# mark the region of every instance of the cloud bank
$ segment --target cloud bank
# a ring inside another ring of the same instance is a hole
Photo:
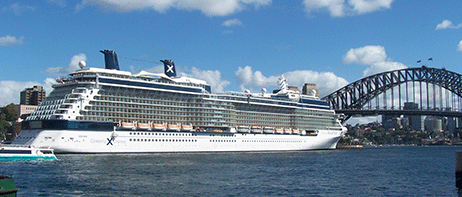
[[[407,66],[401,63],[397,62],[393,62],[387,59],[387,55],[383,46],[378,46],[369,45],[367,46],[354,49],[352,47],[343,57],[343,63],[348,64],[355,63],[361,65],[368,65],[369,67],[363,71],[363,77],[373,75],[378,73],[383,72],[394,70],[407,68]]]
[[[257,8],[271,4],[271,0],[84,0],[76,6],[77,11],[84,8],[86,6],[94,6],[98,7],[104,11],[110,11],[127,12],[137,10],[142,10],[151,9],[163,13],[170,9],[189,10],[187,11],[198,10],[208,16],[226,16],[244,10],[249,6]]]
[[[394,0],[347,0],[349,1],[341,0],[304,0],[302,4],[304,5],[306,12],[310,14],[314,11],[321,10],[325,10],[329,11],[332,17],[341,17],[349,15],[359,15],[384,9],[390,9],[391,5]]]

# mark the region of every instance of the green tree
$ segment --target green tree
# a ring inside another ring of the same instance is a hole
[[[12,103],[2,108],[2,114],[6,115],[5,116],[5,120],[8,121],[15,122],[18,118],[18,106]]]

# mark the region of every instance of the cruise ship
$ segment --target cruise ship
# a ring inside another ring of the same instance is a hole
[[[211,86],[202,80],[177,76],[175,66],[172,60],[163,60],[165,73],[152,73],[144,71],[135,74],[120,70],[116,53],[111,50],[101,50],[105,58],[105,68],[85,68],[86,64],[83,60],[79,64],[80,68],[66,77],[58,78],[53,86],[53,90],[34,112],[22,123],[22,131],[11,144],[52,148],[57,153],[139,153],[162,152],[207,152],[230,151],[275,151],[335,149],[337,143],[346,130],[340,123],[341,116],[335,113],[326,101],[320,100],[315,91],[303,94],[289,87],[287,80],[282,74],[278,82],[278,89],[268,93],[264,88],[260,93],[242,92],[212,93]]]

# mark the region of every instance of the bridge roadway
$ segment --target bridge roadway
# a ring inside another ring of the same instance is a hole
[[[386,109],[376,110],[352,109],[335,109],[336,113],[340,114],[344,114],[346,117],[359,116],[357,115],[367,116],[388,115],[424,115],[433,116],[454,117],[462,117],[462,112],[457,111],[441,110],[394,110],[390,109],[390,110]]]

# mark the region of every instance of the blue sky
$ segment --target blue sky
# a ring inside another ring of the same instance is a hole
[[[257,93],[262,88],[273,89],[280,74],[284,74],[290,85],[301,87],[305,83],[316,83],[320,89],[321,97],[365,76],[384,71],[425,65],[462,73],[462,18],[460,14],[462,1],[437,1],[423,0],[419,1],[379,0],[300,0],[296,1],[264,0],[83,0],[76,1],[64,0],[13,1],[4,0],[0,4],[0,90],[0,104],[19,103],[19,92],[34,85],[43,85],[49,94],[51,85],[56,78],[76,69],[79,61],[85,60],[88,67],[104,68],[104,57],[98,50],[107,49],[115,50],[118,55],[121,69],[136,73],[142,70],[162,72],[160,59],[173,59],[181,75],[207,80],[215,92],[250,90]],[[434,61],[427,61],[431,56]],[[418,65],[417,60],[423,60]]]

